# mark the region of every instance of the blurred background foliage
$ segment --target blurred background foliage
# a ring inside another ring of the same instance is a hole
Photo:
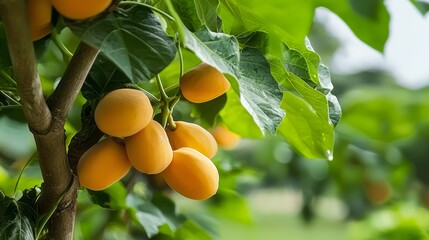
[[[333,161],[306,159],[300,156],[282,139],[274,137],[263,140],[242,139],[239,145],[233,150],[221,150],[214,159],[221,175],[219,194],[208,201],[198,202],[186,199],[171,192],[161,178],[132,172],[122,181],[102,192],[82,190],[79,196],[78,217],[75,239],[144,239],[149,236],[155,239],[184,239],[188,240],[221,239],[286,239],[313,239],[388,240],[412,240],[429,239],[429,176],[426,171],[429,167],[429,88],[412,90],[399,86],[389,73],[379,70],[369,70],[349,75],[332,74],[333,92],[339,99],[342,107],[343,115],[335,130],[335,151]],[[42,181],[32,136],[25,123],[22,113],[16,109],[6,109],[0,116],[0,189],[7,195],[12,195],[21,170],[30,159],[30,165],[24,170],[16,192],[41,185]],[[40,57],[39,70],[46,96],[50,93],[64,70],[64,66],[61,52],[56,47],[48,47],[49,51]],[[326,63],[341,44],[327,32],[322,22],[314,22],[309,37],[315,49]],[[85,100],[79,95],[66,127],[68,142],[80,127],[80,112]],[[177,114],[182,119],[198,116],[198,110],[186,103],[179,103]],[[62,41],[71,49],[76,47],[78,39],[66,28],[61,34]],[[154,86],[150,82],[142,87],[150,90]],[[169,79],[168,69],[163,72],[163,79]],[[187,69],[198,61],[189,60]],[[210,125],[200,119],[202,126]],[[54,44],[49,41],[40,44]]]

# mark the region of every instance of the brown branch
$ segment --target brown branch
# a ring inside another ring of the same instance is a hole
[[[51,124],[51,114],[47,105],[45,102],[39,77],[38,75],[33,45],[31,41],[31,37],[26,13],[26,6],[24,0],[0,0],[0,14],[4,23],[11,60],[13,65],[14,77],[17,83],[24,114],[32,131],[36,133],[47,133]]]
[[[41,195],[38,201],[38,208],[39,214],[43,214],[51,210],[56,204],[59,198],[67,191],[48,224],[48,239],[72,240],[73,236],[78,182],[72,173],[66,153],[64,126],[65,120],[88,73],[99,51],[82,43],[77,50],[68,67],[59,85],[49,99],[49,104],[45,103],[37,70],[35,56],[28,25],[25,0],[0,0],[0,13],[5,27],[8,43],[9,51],[13,65],[14,75],[21,98],[22,107],[30,128],[33,132],[39,156],[39,161],[44,181]]]
[[[65,121],[74,102],[83,84],[85,79],[89,72],[98,54],[98,50],[88,45],[83,42],[81,42],[78,47],[67,68],[59,84],[47,101],[53,114],[57,120]]]

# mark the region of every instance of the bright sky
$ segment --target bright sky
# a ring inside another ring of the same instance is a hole
[[[418,88],[424,86],[429,85],[429,14],[423,15],[407,0],[385,0],[386,5],[391,16],[390,29],[390,35],[386,45],[384,54],[379,53],[366,45],[354,36],[354,35],[344,22],[335,15],[324,9],[318,9],[316,13],[317,18],[322,19],[322,22],[327,23],[328,29],[334,36],[338,37],[342,45],[334,55],[332,63],[329,64],[331,71],[339,73],[353,73],[361,70],[379,68],[384,69],[392,74],[400,85],[412,88]]]

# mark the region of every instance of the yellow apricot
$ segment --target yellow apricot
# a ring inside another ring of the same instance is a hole
[[[94,116],[96,124],[101,131],[112,136],[119,137],[126,137],[135,134],[148,125],[152,118],[153,110],[148,97],[141,91],[133,89],[118,89],[109,93],[103,98],[100,101],[96,108]]]
[[[80,184],[85,187],[92,190],[102,190],[107,188],[118,181],[128,173],[131,168],[131,164],[128,159],[125,147],[117,143],[111,138],[106,138],[93,146],[83,154],[78,163],[77,170]]]
[[[195,149],[206,156],[206,157],[211,158],[216,154],[218,148],[215,140],[211,134],[206,130],[197,124],[180,121],[175,121],[176,129],[167,129],[167,134],[171,145],[174,150],[184,147],[189,147]]]
[[[191,102],[197,103],[201,103],[209,101],[214,99],[220,96],[226,92],[230,88],[230,84],[223,74],[215,68],[205,63],[203,63],[191,69],[182,76],[180,80],[180,85],[181,91],[184,97]]]
[[[173,155],[171,147],[166,133],[163,127],[156,121],[152,120],[146,127],[137,133],[124,139],[129,160],[133,166],[135,168],[139,171],[148,174],[157,174],[164,170],[171,163]]]
[[[113,0],[51,0],[52,4],[55,8],[61,15],[74,20],[81,20],[93,17],[99,14],[108,8]]]
[[[29,27],[30,28],[32,41],[38,40],[44,37],[50,33],[51,29],[52,6],[49,0],[29,0],[27,3],[27,15]]]
[[[214,164],[205,156],[196,150],[194,149],[185,147],[173,151],[173,159],[170,165],[162,173],[165,180],[170,187],[185,197],[196,200],[204,200],[209,198],[217,192],[219,181],[219,174]]]
[[[210,131],[217,143],[217,144],[225,149],[232,149],[237,146],[240,140],[240,136],[237,134],[230,131],[226,126],[222,125],[218,125],[218,126],[214,128]]]

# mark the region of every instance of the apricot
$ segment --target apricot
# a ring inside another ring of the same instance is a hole
[[[127,137],[137,133],[138,132],[148,125],[152,118],[153,110],[148,97],[141,91],[133,89],[118,89],[109,93],[103,98],[100,101],[95,111],[94,118],[99,129],[105,133],[117,137]]]
[[[215,68],[205,63],[201,63],[201,64],[191,69],[182,76],[180,80],[180,86],[182,94],[185,98],[191,102],[197,103],[201,103],[209,101],[214,99],[220,96],[226,92],[230,88],[230,84],[223,74]]]
[[[152,120],[146,127],[137,133],[124,139],[129,160],[133,166],[135,168],[139,171],[148,174],[157,174],[164,170],[171,163],[173,155],[171,147],[166,133],[163,127],[156,121]]]
[[[213,128],[210,132],[213,136],[219,146],[225,149],[232,149],[237,146],[240,140],[240,136],[237,134],[230,131],[226,126],[222,125],[218,125],[217,127]]]
[[[27,3],[27,15],[29,27],[30,28],[32,41],[38,40],[48,35],[51,31],[52,6],[49,0],[29,0]]]
[[[93,17],[99,14],[104,11],[109,7],[113,0],[55,0],[51,0],[52,4],[55,8],[61,15],[74,20],[82,20]]]
[[[80,184],[85,187],[92,190],[102,190],[107,188],[125,176],[131,168],[131,164],[128,160],[127,153],[125,147],[117,143],[111,138],[106,138],[93,146],[87,151],[81,157],[77,167],[77,171]]]
[[[171,145],[174,150],[184,147],[189,147],[195,149],[206,156],[206,157],[211,158],[216,154],[217,150],[217,144],[213,136],[206,130],[197,124],[180,121],[175,121],[176,129],[167,129],[167,134]]]
[[[205,156],[196,150],[191,148],[184,147],[173,151],[173,159],[170,165],[162,173],[165,180],[168,185],[177,192],[188,198],[196,200],[204,200],[209,198],[217,192],[219,181],[219,174],[214,164]]]

